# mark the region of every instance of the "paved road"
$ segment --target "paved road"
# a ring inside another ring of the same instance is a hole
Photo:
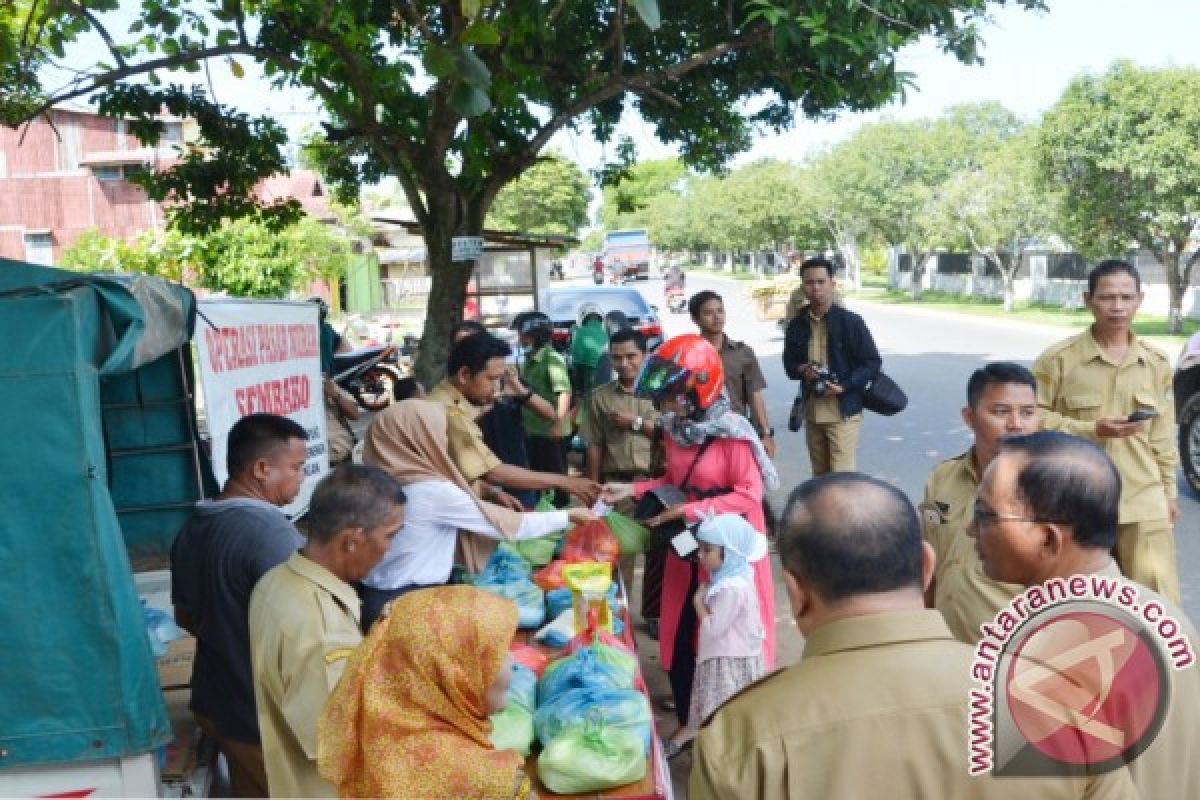
[[[850,306],[864,316],[884,357],[885,370],[909,393],[910,407],[892,419],[868,413],[864,422],[859,457],[859,469],[895,483],[918,502],[930,469],[939,461],[964,451],[971,438],[960,417],[967,377],[984,361],[1006,359],[1029,364],[1044,348],[1068,335],[1066,329],[923,309],[858,302]],[[784,488],[773,497],[778,506],[785,500],[787,490],[811,475],[802,433],[787,432],[786,421],[795,390],[781,368],[782,338],[774,323],[759,321],[746,297],[746,283],[690,274],[688,292],[711,288],[726,297],[729,334],[754,346],[768,380],[767,406],[777,432],[780,456],[777,460]],[[1200,619],[1200,506],[1180,476],[1181,521],[1176,531],[1185,610],[1192,619]],[[687,315],[663,315],[668,334],[694,330]],[[637,284],[649,301],[663,307],[660,281]]]

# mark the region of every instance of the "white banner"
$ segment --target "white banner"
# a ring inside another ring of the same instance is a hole
[[[304,483],[294,502],[283,510],[291,516],[306,511],[314,486],[329,469],[321,370],[318,310],[316,304],[304,303],[218,299],[201,301],[195,335],[208,427],[212,442],[212,465],[219,484],[223,486],[228,477],[226,467],[227,436],[233,425],[246,414],[265,412],[288,417],[302,426],[309,435]]]

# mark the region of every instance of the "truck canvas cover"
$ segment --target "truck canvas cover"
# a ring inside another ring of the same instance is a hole
[[[197,450],[189,344],[194,324],[195,299],[188,289],[148,276],[85,275],[0,259],[0,443],[0,653],[0,768],[117,757],[151,751],[171,738],[132,567],[141,562],[162,567],[178,528],[203,492],[207,470]]]

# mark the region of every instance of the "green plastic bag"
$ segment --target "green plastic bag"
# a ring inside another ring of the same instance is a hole
[[[535,738],[535,732],[532,713],[516,703],[509,703],[503,710],[491,715],[492,730],[490,738],[495,750],[514,750],[524,757],[528,757]]]
[[[547,789],[558,794],[580,794],[609,789],[634,783],[643,779],[647,769],[647,760],[643,738],[636,733],[618,727],[607,727],[600,721],[590,719],[586,725],[567,728],[547,744],[538,758],[538,775]]]
[[[620,555],[628,555],[642,553],[646,550],[650,541],[651,532],[641,524],[629,517],[613,510],[605,516],[605,522],[618,540]],[[626,576],[628,580],[632,576]]]
[[[540,538],[521,540],[509,544],[517,552],[533,567],[539,568],[544,566],[552,561],[555,553],[566,531],[560,531]],[[533,510],[537,512],[556,511],[553,502],[553,492],[544,492]]]
[[[527,561],[535,568],[543,567],[554,559],[554,555],[563,537],[563,531],[538,538],[519,540],[512,543],[513,548]]]

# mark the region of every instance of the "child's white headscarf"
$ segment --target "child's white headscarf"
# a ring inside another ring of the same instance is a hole
[[[710,597],[721,588],[737,580],[753,585],[753,571],[751,564],[765,557],[767,553],[766,537],[757,531],[740,515],[727,513],[704,518],[697,527],[695,534],[697,540],[724,548],[724,559],[722,565],[710,575],[709,588],[705,598]]]

